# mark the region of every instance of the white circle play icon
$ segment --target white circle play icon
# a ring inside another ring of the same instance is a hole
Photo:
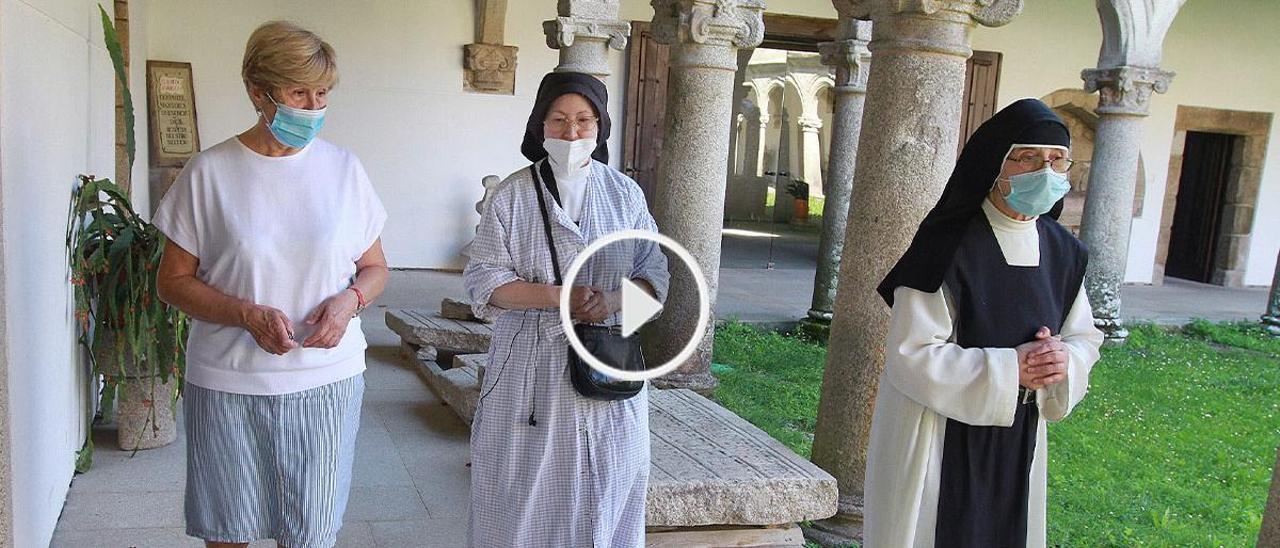
[[[573,351],[596,371],[617,379],[627,381],[643,381],[667,374],[692,357],[710,320],[710,315],[707,283],[698,264],[690,253],[675,241],[660,233],[638,230],[628,230],[614,233],[594,241],[580,252],[569,267],[562,282],[564,287],[572,287],[577,276],[590,257],[610,244],[631,239],[639,239],[651,241],[669,250],[683,262],[693,277],[697,288],[699,301],[697,322],[689,340],[677,355],[664,364],[641,371],[628,371],[615,368],[597,358],[586,349],[576,333],[571,315],[570,291],[561,291],[560,312],[563,330]],[[623,337],[633,336],[644,325],[658,316],[663,308],[661,303],[633,281],[624,277],[620,279],[621,301],[621,321],[620,332]]]

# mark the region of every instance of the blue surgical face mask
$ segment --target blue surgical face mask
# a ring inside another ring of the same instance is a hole
[[[323,126],[326,108],[315,110],[299,109],[280,104],[268,94],[268,98],[276,105],[276,112],[268,127],[273,136],[284,145],[295,148],[303,148],[315,138]]]
[[[1009,177],[1011,191],[1004,199],[1014,211],[1026,216],[1033,217],[1046,213],[1071,190],[1067,174],[1059,173],[1046,166],[1043,170],[1016,175]]]

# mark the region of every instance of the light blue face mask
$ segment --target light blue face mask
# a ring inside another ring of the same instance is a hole
[[[315,138],[324,125],[324,120],[326,108],[315,110],[299,109],[280,104],[268,94],[268,98],[276,105],[276,112],[268,127],[273,136],[284,145],[294,148],[303,148]]]
[[[1043,170],[1016,175],[1010,177],[1011,192],[1004,198],[1012,209],[1025,216],[1034,217],[1046,213],[1071,190],[1067,174],[1059,173],[1046,166]]]

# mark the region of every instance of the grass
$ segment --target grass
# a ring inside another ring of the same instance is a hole
[[[719,401],[799,454],[808,457],[811,449],[826,349],[813,342],[772,332],[760,331],[741,323],[733,322],[716,329],[713,371],[721,381],[715,395]]]
[[[1089,395],[1065,422],[1050,425],[1049,540],[1051,545],[1251,546],[1256,540],[1280,434],[1280,340],[1267,337],[1255,324],[1194,322],[1181,332],[1169,332],[1153,326],[1134,326],[1127,346],[1104,349],[1103,358],[1093,370]],[[717,330],[714,368],[721,382],[715,398],[802,455],[809,456],[826,349],[816,343],[731,323]]]

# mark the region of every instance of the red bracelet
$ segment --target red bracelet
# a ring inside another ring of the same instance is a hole
[[[360,289],[356,285],[352,285],[347,288],[356,293],[358,300],[358,304],[361,309],[365,308],[368,303],[364,295]]]

